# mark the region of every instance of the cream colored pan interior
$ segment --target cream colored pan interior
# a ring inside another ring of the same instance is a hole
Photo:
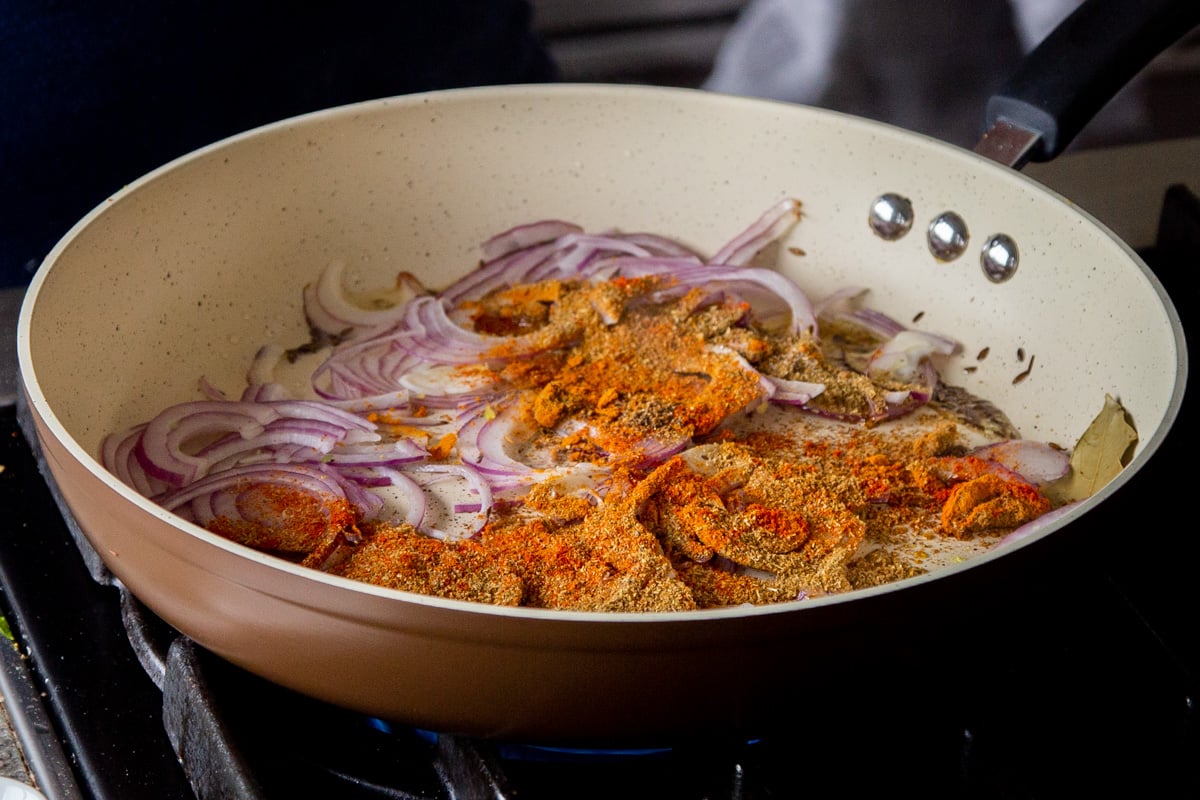
[[[299,344],[306,339],[300,291],[330,259],[344,259],[356,287],[384,286],[404,269],[439,287],[477,264],[479,242],[514,224],[555,216],[587,227],[665,232],[712,251],[784,196],[800,198],[805,212],[780,262],[815,299],[851,283],[872,288],[872,304],[921,328],[956,336],[965,346],[945,377],[1003,407],[1025,436],[1071,445],[1111,394],[1129,409],[1142,436],[1135,462],[1111,485],[1062,521],[1078,526],[1153,453],[1178,409],[1187,365],[1179,321],[1159,285],[1133,253],[1080,210],[1019,174],[932,140],[847,116],[789,105],[672,89],[559,85],[461,90],[371,102],[279,122],[185,156],[116,193],[66,235],[35,276],[20,318],[19,355],[25,393],[54,477],[86,535],[114,574],[156,613],[211,650],[271,680],[334,703],[438,730],[553,740],[666,736],[696,726],[755,726],[788,702],[733,677],[749,668],[768,680],[873,629],[875,612],[975,567],[971,563],[876,590],[774,607],[635,616],[497,609],[410,595],[324,576],[227,542],[163,512],[108,475],[95,460],[102,436],[148,418],[168,404],[195,397],[201,375],[231,393],[240,391],[250,358],[263,343]],[[866,224],[871,201],[887,191],[910,198],[917,221],[910,235],[889,243]],[[962,215],[971,233],[966,253],[949,263],[931,257],[924,235],[929,220],[948,209]],[[1020,268],[1010,281],[994,284],[980,271],[980,246],[995,232],[1011,235],[1020,249]],[[718,711],[687,711],[688,702],[720,681],[731,686]]]

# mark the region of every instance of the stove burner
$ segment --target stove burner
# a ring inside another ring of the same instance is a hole
[[[605,748],[561,747],[513,742],[501,742],[492,746],[500,760],[541,763],[594,764],[645,759],[665,758],[674,751],[669,747],[647,748]],[[437,732],[418,729],[413,729],[417,736],[432,745],[437,745],[442,737]],[[382,731],[390,733],[395,729],[385,721],[372,718],[368,723]]]

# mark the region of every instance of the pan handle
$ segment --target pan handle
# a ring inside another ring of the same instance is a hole
[[[1126,84],[1156,56],[1200,23],[1200,0],[1086,0],[1028,55],[1016,72],[987,103],[984,134],[974,151],[1018,169],[1028,161],[1047,161],[1060,154],[1095,114]]]

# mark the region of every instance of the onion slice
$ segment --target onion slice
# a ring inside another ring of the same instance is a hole
[[[982,446],[971,451],[970,455],[998,463],[1018,474],[1033,485],[1044,486],[1065,476],[1070,468],[1070,454],[1049,444],[1032,440],[1018,439],[998,442]]]
[[[303,298],[306,317],[311,327],[335,337],[346,338],[362,336],[371,331],[389,328],[399,320],[408,301],[425,290],[411,275],[403,273],[399,276],[395,288],[386,293],[377,293],[374,299],[379,307],[367,309],[350,299],[344,285],[346,264],[341,261],[332,261],[321,272],[316,282],[304,286]]]
[[[711,259],[710,263],[741,266],[747,263],[768,244],[781,236],[798,221],[800,213],[800,202],[789,197],[769,209],[748,228],[722,247]]]

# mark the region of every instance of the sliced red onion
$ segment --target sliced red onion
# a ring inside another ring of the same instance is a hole
[[[884,393],[884,402],[880,403],[869,397],[865,397],[869,409],[865,412],[845,412],[814,406],[811,402],[802,406],[807,411],[821,417],[855,423],[877,423],[908,416],[928,402],[931,395],[923,390],[915,391],[900,391]]]
[[[467,365],[426,364],[410,370],[398,379],[399,383],[415,397],[419,398],[452,396],[482,398],[499,394],[502,388],[497,374],[480,366]],[[465,367],[476,367],[470,370]]]
[[[400,470],[384,466],[364,466],[350,467],[338,466],[337,473],[347,479],[377,492],[382,489],[389,489],[403,500],[404,515],[401,521],[411,525],[419,530],[423,524],[427,509],[427,497],[423,488],[409,476]],[[381,498],[381,502],[384,509],[388,507],[386,501]]]
[[[270,402],[281,400],[293,399],[285,387],[277,383],[268,383],[257,385],[249,385],[243,393],[241,400],[249,402]]]
[[[386,330],[377,331],[353,341],[338,344],[328,358],[315,369],[311,380],[314,391],[320,396],[341,399],[390,393],[397,390],[397,378],[408,370],[423,363],[421,358],[410,353],[406,346],[410,340],[426,337],[425,327],[420,318],[421,306],[438,302],[433,296],[423,296],[405,305],[404,315],[398,324]]]
[[[638,278],[654,276],[673,277],[681,270],[705,265],[690,257],[668,256],[652,256],[644,257],[616,256],[593,262],[580,272],[579,278],[594,281],[605,281],[617,278]],[[679,288],[666,288],[662,297],[656,303],[682,293]]]
[[[910,388],[884,391],[882,404],[869,395],[864,398],[870,409],[864,413],[848,413],[803,403],[805,409],[820,416],[852,422],[878,422],[908,415],[929,401],[940,380],[937,369],[931,360],[934,355],[949,355],[959,351],[958,343],[946,337],[921,331],[901,330],[876,349],[867,362],[865,372],[873,382],[910,384]]]
[[[340,485],[347,498],[355,507],[363,519],[370,520],[377,518],[384,505],[382,497],[358,483],[342,475],[338,468],[329,468],[329,472]]]
[[[901,383],[919,383],[929,378],[919,370],[934,354],[951,355],[959,349],[958,343],[946,337],[922,331],[906,330],[898,333],[878,348],[868,363],[867,372],[873,379],[895,381]]]
[[[711,345],[706,348],[711,352],[724,355],[735,360],[742,369],[756,377],[761,394],[759,398],[752,400],[745,409],[751,409],[757,406],[761,400],[773,400],[780,388],[781,380],[761,373],[747,360],[739,353],[731,348],[721,345]],[[792,381],[787,383],[799,384],[799,382]]]
[[[593,310],[605,325],[610,327],[616,324],[620,321],[620,312],[603,303],[597,302],[593,300],[590,304],[591,309]]]
[[[295,399],[289,389],[274,379],[275,367],[283,356],[282,348],[263,347],[255,357],[254,363],[247,374],[247,384],[239,399],[246,402],[266,402]],[[228,399],[224,393],[213,387],[205,392],[211,399]]]
[[[881,341],[890,339],[906,329],[904,325],[889,316],[878,311],[861,305],[862,300],[869,290],[859,287],[847,287],[837,291],[815,304],[815,310],[818,320],[825,320],[831,323],[838,322],[860,328]]]
[[[485,476],[496,492],[502,492],[537,482],[539,470],[510,456],[509,449],[529,440],[532,433],[520,429],[519,409],[516,403],[509,403],[496,410],[487,410],[478,406],[467,412],[466,422],[459,430],[457,436],[457,447],[463,462],[471,465]]]
[[[345,263],[340,261],[332,261],[320,274],[316,283],[305,286],[303,294],[305,312],[311,326],[334,336],[361,335],[369,331],[385,329],[392,326],[402,317],[404,304],[424,290],[410,276],[401,275],[396,287],[386,297],[383,307],[371,309],[365,308],[351,300],[347,295],[344,285]]]
[[[376,412],[390,412],[396,410],[407,409],[411,408],[411,398],[407,389],[360,397],[337,400],[327,399],[323,401],[330,405],[356,414],[365,415]],[[404,419],[404,424],[422,425],[427,424],[436,424],[437,420],[433,417],[429,417],[422,421],[418,418],[413,417]]]
[[[186,515],[198,524],[207,525],[220,517],[230,520],[270,524],[278,520],[247,517],[240,502],[242,496],[260,486],[278,485],[314,498],[323,503],[342,500],[351,504],[362,518],[369,519],[377,515],[384,502],[379,497],[319,465],[254,464],[239,466],[218,474],[209,475],[186,487],[157,499],[167,510],[188,511]]]
[[[413,332],[405,330],[340,346],[312,373],[311,384],[314,392],[323,398],[341,400],[391,394],[399,389],[396,379],[407,367],[418,364],[418,359],[411,357],[399,344],[401,340],[413,337]]]
[[[507,252],[450,286],[440,296],[451,317],[456,319],[463,313],[459,310],[464,301],[481,299],[493,291],[510,286],[556,278],[586,277],[595,273],[607,261],[618,256],[641,258],[671,256],[695,265],[699,258],[689,249],[668,239],[647,234],[630,235],[618,234],[585,234],[577,225],[554,240]],[[550,229],[566,223],[546,223]]]
[[[1065,516],[1072,511],[1079,502],[1071,502],[1048,512],[1020,526],[992,545],[990,549],[996,549],[1015,544],[1038,535],[1055,525]]]
[[[791,380],[772,376],[764,376],[775,387],[769,399],[774,403],[787,405],[802,406],[825,391],[825,385],[820,383]]]
[[[241,493],[233,490],[217,490],[206,494],[202,494],[194,498],[188,503],[173,510],[200,526],[207,527],[217,519],[237,520],[241,518],[241,514],[237,501]]]
[[[195,401],[170,407],[150,421],[134,449],[135,454],[148,475],[174,486],[182,486],[202,475],[209,465],[209,459],[184,452],[183,445],[196,437],[210,437],[232,431],[245,438],[261,435],[266,425],[279,416],[270,406],[226,401]]]
[[[935,462],[937,471],[944,479],[953,481],[968,480],[978,477],[982,473],[991,474],[1010,482],[1030,485],[1034,485],[1019,473],[1000,462],[969,455],[967,456],[947,456],[937,458]]]
[[[283,400],[266,402],[228,401],[195,401],[170,407],[149,422],[133,450],[146,474],[174,486],[184,486],[207,474],[215,463],[229,459],[235,454],[279,445],[294,444],[322,451],[332,440],[353,444],[380,440],[374,425],[361,417],[316,401]]]
[[[562,248],[562,254],[555,262],[555,272],[565,276],[573,276],[583,273],[589,264],[593,263],[602,256],[622,254],[637,257],[648,257],[652,255],[649,251],[631,241],[614,236],[596,235],[577,233],[563,237],[559,243]]]
[[[467,464],[424,464],[407,469],[408,474],[419,480],[422,476],[445,477],[456,477],[466,482],[468,491],[477,498],[478,504],[473,523],[469,526],[470,531],[465,537],[446,531],[426,526],[424,532],[436,538],[452,540],[472,536],[479,532],[486,523],[493,504],[492,487],[480,472]]]
[[[698,265],[676,265],[670,272],[670,284],[681,294],[694,287],[710,288],[718,286],[750,303],[760,317],[770,317],[779,310],[770,308],[772,300],[791,315],[790,329],[794,332],[811,331],[816,334],[817,324],[811,303],[801,288],[787,276],[773,270],[716,264]],[[663,274],[661,260],[622,259],[617,264],[623,277],[632,278]]]
[[[513,252],[484,264],[448,287],[439,295],[448,308],[456,307],[467,301],[479,300],[498,289],[527,282],[530,275],[543,265],[551,262],[554,254],[558,249],[557,242],[549,242]]]
[[[282,417],[326,422],[342,427],[346,432],[342,440],[348,443],[380,441],[380,437],[374,424],[360,416],[325,403],[307,400],[289,400],[271,401],[265,404],[274,410]]]
[[[332,336],[340,336],[352,332],[354,326],[346,320],[337,317],[326,309],[319,298],[315,284],[307,284],[302,291],[302,298],[307,324],[311,330],[319,331]]]
[[[631,465],[639,469],[648,469],[661,465],[672,457],[684,451],[694,443],[692,437],[680,434],[671,437],[663,436],[648,436],[639,441],[636,449],[641,458]]]
[[[1070,454],[1043,442],[1020,439],[999,442],[976,448],[969,455],[998,463],[1018,474],[1031,483],[1042,487],[1066,475],[1070,468]]]
[[[550,221],[548,228],[564,231],[556,239],[508,252],[486,263],[442,292],[440,297],[446,309],[454,309],[450,316],[457,319],[461,313],[459,309],[465,301],[481,299],[493,291],[511,286],[556,278],[570,278],[584,273],[587,266],[606,256],[619,253],[648,257],[652,251],[623,236],[587,235],[577,226],[558,228],[567,224]]]
[[[245,438],[237,434],[228,435],[200,449],[196,454],[208,461],[208,471],[215,465],[228,461],[248,452],[267,450],[287,445],[293,445],[312,450],[319,456],[329,452],[346,433],[342,427],[323,421],[284,419],[269,423],[260,435]]]
[[[691,436],[681,432],[670,435],[662,434],[648,435],[634,443],[620,441],[623,466],[639,469],[650,469],[692,446],[693,441]],[[562,439],[584,431],[595,447],[606,456],[612,457],[612,450],[607,449],[603,432],[576,419],[568,419],[559,424],[554,430],[555,438]],[[590,464],[584,468],[584,463],[565,466],[547,466],[539,471],[538,481],[543,482],[550,479],[563,480],[583,468],[593,475],[611,475],[612,468]]]
[[[543,220],[517,226],[495,235],[483,242],[480,248],[485,262],[489,262],[535,245],[551,242],[573,233],[583,233],[583,229],[576,224],[557,220]]]
[[[405,323],[414,334],[396,342],[410,354],[430,364],[477,364],[491,351],[503,344],[512,357],[531,354],[550,345],[545,337],[535,333],[519,337],[502,337],[479,334],[459,326],[448,316],[441,299],[423,296],[410,303]]]
[[[876,310],[866,307],[855,309],[844,316],[846,320],[863,328],[880,338],[885,339],[893,337],[906,329],[903,325],[891,317]]]
[[[643,248],[653,256],[662,256],[683,258],[693,263],[702,263],[703,259],[700,254],[687,245],[670,238],[658,234],[643,232],[637,233],[613,234]]]
[[[349,363],[331,358],[322,364],[312,375],[312,389],[318,396],[331,401],[350,401],[370,397],[396,394],[397,388],[377,380],[356,368],[358,363]]]
[[[743,368],[757,376],[762,394],[761,398],[774,403],[801,407],[826,390],[824,384],[786,379],[761,373],[741,355],[732,349],[722,346],[712,346],[710,350],[727,354],[735,358]],[[751,410],[759,404],[753,401],[744,410]]]
[[[198,383],[200,392],[208,399],[221,401],[230,399],[225,393],[217,387],[205,376],[201,376]]]
[[[256,353],[247,372],[247,383],[248,387],[270,384],[275,382],[275,374],[277,366],[285,354],[284,348],[278,345],[268,344],[260,348]]]
[[[710,263],[715,264],[742,266],[747,263],[768,244],[781,236],[798,221],[800,214],[800,201],[789,198],[777,204],[766,212],[748,228],[733,239],[723,247],[710,259]]]
[[[352,465],[396,466],[416,463],[429,457],[428,449],[410,439],[397,439],[392,441],[373,444],[347,444],[334,447],[322,461],[333,466]]]
[[[173,510],[195,498],[232,490],[240,492],[257,485],[279,485],[326,500],[347,498],[340,482],[331,471],[318,465],[282,465],[273,463],[244,465],[202,478],[183,488],[171,491],[154,499],[166,510]]]
[[[152,497],[168,489],[169,484],[148,474],[137,455],[142,435],[147,425],[141,424],[122,434],[111,434],[103,441],[101,459],[104,466],[116,475],[119,480],[133,488],[144,496]]]

